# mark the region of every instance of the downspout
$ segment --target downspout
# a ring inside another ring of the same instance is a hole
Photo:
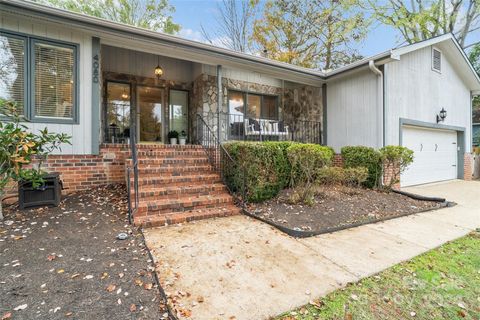
[[[377,86],[377,121],[378,125],[377,140],[377,146],[380,148],[385,146],[384,135],[384,103],[383,80],[383,74],[381,70],[376,66],[374,61],[370,59],[369,64],[370,70],[378,77]]]
[[[222,141],[220,125],[221,125],[221,120],[220,118],[222,106],[223,93],[222,86],[222,67],[221,65],[217,65],[217,136],[218,142],[220,145]]]

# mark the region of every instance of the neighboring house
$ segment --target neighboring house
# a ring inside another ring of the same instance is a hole
[[[480,92],[480,81],[454,38],[448,35],[392,50],[327,73],[295,66],[176,37],[20,0],[0,1],[0,73],[0,97],[14,99],[21,105],[32,129],[37,130],[46,126],[53,131],[66,133],[72,136],[72,146],[65,145],[61,154],[50,157],[47,168],[61,172],[66,186],[72,190],[81,190],[97,184],[123,181],[129,151],[126,145],[132,129],[139,144],[167,143],[167,133],[172,130],[186,133],[189,143],[195,143],[205,132],[197,115],[201,116],[221,140],[292,140],[331,145],[338,152],[345,145],[364,145],[378,148],[388,144],[406,145],[414,150],[416,158],[412,168],[402,176],[402,185],[409,185],[463,177],[464,154],[471,152],[471,95]],[[448,112],[445,120],[437,124],[436,117],[443,108]],[[222,86],[219,96],[218,83]]]

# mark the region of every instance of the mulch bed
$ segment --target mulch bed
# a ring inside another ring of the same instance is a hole
[[[249,205],[248,210],[253,215],[277,225],[296,231],[317,232],[332,230],[368,222],[381,220],[404,215],[411,214],[442,207],[442,203],[427,201],[419,201],[406,196],[392,192],[339,186],[320,186],[315,197],[315,203],[311,206],[300,204],[291,204],[289,200],[292,190],[288,189],[284,190],[275,198],[261,203]]]
[[[122,186],[108,186],[70,195],[65,198],[58,208],[42,208],[19,211],[16,205],[4,208],[5,219],[0,225],[0,319],[168,319],[168,314],[152,273],[154,269],[145,246],[142,234],[130,226],[127,219],[126,192]],[[116,235],[121,232],[130,234],[127,240],[117,240]]]

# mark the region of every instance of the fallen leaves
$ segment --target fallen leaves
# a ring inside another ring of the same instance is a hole
[[[5,313],[2,317],[1,320],[6,320],[11,319],[12,313],[10,312]]]
[[[56,255],[52,254],[51,254],[47,256],[47,260],[50,261],[52,261],[56,259],[58,257]]]
[[[116,289],[116,285],[115,284],[111,284],[107,286],[106,289],[107,292],[111,292],[115,290]]]
[[[21,305],[20,305],[14,308],[13,310],[16,311],[23,310],[27,308],[28,306],[27,304],[23,304]]]
[[[134,312],[138,309],[137,308],[135,304],[131,304],[129,309],[131,313],[132,312]]]
[[[151,290],[153,288],[153,284],[151,283],[145,283],[143,286],[144,289],[147,290]]]

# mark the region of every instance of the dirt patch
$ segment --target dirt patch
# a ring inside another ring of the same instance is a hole
[[[5,219],[0,225],[0,317],[21,319],[168,319],[165,306],[157,288],[152,272],[154,268],[145,247],[142,234],[130,227],[127,218],[126,194],[122,185],[96,188],[87,192],[76,193],[66,197],[59,207],[34,209],[21,211],[15,206],[5,207]],[[117,240],[116,235],[121,232],[125,232],[130,236],[125,240]]]
[[[416,200],[406,196],[391,192],[358,188],[328,186],[319,186],[316,193],[314,205],[310,206],[299,204],[291,204],[289,200],[292,190],[284,190],[275,198],[259,204],[250,205],[248,209],[254,215],[290,229],[300,231],[320,231],[390,218],[407,214],[417,213],[429,209],[440,208],[441,204],[436,202]]]

